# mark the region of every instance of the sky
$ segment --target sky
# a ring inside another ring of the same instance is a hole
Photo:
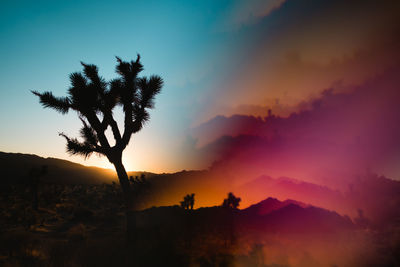
[[[94,156],[88,160],[65,153],[65,139],[58,136],[58,132],[65,132],[71,136],[78,135],[80,124],[76,114],[61,115],[51,110],[42,108],[30,90],[51,91],[56,95],[64,96],[69,85],[68,74],[81,70],[80,61],[98,65],[102,76],[107,79],[115,77],[115,55],[127,60],[134,59],[140,52],[145,69],[143,75],[158,74],[166,81],[161,93],[156,100],[156,107],[151,113],[151,120],[142,131],[134,136],[124,153],[123,160],[127,170],[143,170],[157,172],[171,172],[186,169],[201,169],[209,167],[210,159],[204,159],[202,137],[193,135],[193,130],[219,115],[230,116],[236,114],[256,116],[266,116],[270,107],[276,115],[286,117],[303,110],[326,89],[335,87],[335,92],[350,92],[399,63],[399,3],[395,1],[374,1],[280,0],[263,1],[259,0],[173,1],[5,1],[0,12],[0,55],[2,59],[0,75],[0,151],[29,153],[47,157],[56,157],[88,165],[112,168],[107,159]]]
[[[81,70],[80,61],[98,65],[102,76],[108,79],[116,77],[114,70],[116,62],[115,55],[127,60],[135,59],[139,52],[145,68],[144,75],[158,74],[164,79],[165,85],[156,101],[156,108],[151,114],[151,120],[141,132],[133,137],[130,145],[124,153],[124,162],[128,170],[147,170],[157,172],[171,171],[197,167],[191,161],[185,162],[185,145],[187,141],[187,129],[190,125],[194,116],[191,107],[197,104],[197,95],[206,90],[208,82],[207,73],[222,64],[214,62],[226,42],[221,37],[216,25],[227,8],[227,2],[203,1],[122,1],[118,2],[94,1],[10,1],[3,3],[0,16],[1,58],[0,120],[2,127],[0,134],[0,150],[5,151],[37,154],[41,156],[62,158],[89,165],[112,167],[105,159],[94,157],[85,161],[79,157],[66,155],[64,140],[56,134],[61,131],[73,136],[78,134],[80,123],[76,115],[71,113],[64,117],[51,110],[44,110],[29,90],[50,91],[59,96],[65,95],[69,85],[68,74]],[[213,58],[212,62],[206,59]]]

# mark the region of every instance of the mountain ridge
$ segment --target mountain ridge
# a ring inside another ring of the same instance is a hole
[[[44,165],[48,166],[48,174],[43,177],[44,182],[55,182],[66,183],[89,184],[110,183],[115,180],[116,182],[116,176],[112,170],[91,166],[87,166],[66,160],[50,157],[45,158],[34,154],[0,152],[0,167],[3,171],[0,183],[8,183],[19,182],[28,176],[29,170],[32,168],[39,168]]]

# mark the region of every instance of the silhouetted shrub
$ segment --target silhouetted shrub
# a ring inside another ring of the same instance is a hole
[[[237,197],[236,198],[232,192],[229,192],[228,195],[229,196],[225,199],[224,200],[222,204],[222,207],[234,209],[238,209],[241,198]]]

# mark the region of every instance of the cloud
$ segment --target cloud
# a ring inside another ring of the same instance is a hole
[[[235,1],[230,10],[227,20],[226,24],[229,25],[226,27],[238,28],[244,25],[257,23],[258,20],[264,17],[269,15],[272,11],[280,7],[286,0],[254,0],[242,1],[238,0],[240,1]]]
[[[193,135],[197,138],[205,157],[211,162],[216,161],[214,168],[222,168],[227,172],[236,176],[253,177],[263,174],[293,177],[315,182],[328,183],[334,186],[347,186],[349,177],[353,178],[358,174],[370,170],[396,179],[400,179],[400,170],[396,162],[400,157],[400,123],[398,99],[400,99],[400,66],[389,69],[380,75],[352,88],[345,92],[337,91],[333,88],[325,91],[319,97],[315,98],[304,104],[305,109],[293,113],[287,117],[281,117],[273,115],[262,117],[239,115],[229,117],[219,116],[193,129]]]
[[[238,30],[226,34],[232,42],[226,48],[231,51],[227,56],[230,65],[219,71],[218,75],[223,78],[207,98],[207,108],[200,112],[198,121],[204,121],[219,114],[230,115],[237,113],[237,106],[264,106],[271,107],[276,100],[283,106],[295,107],[301,103],[319,95],[322,91],[338,83],[345,87],[351,87],[381,73],[386,69],[400,62],[400,54],[398,48],[400,44],[400,20],[398,15],[400,11],[400,3],[395,1],[385,1],[377,3],[376,1],[329,1],[311,0],[305,1],[287,0],[274,9],[266,16],[260,16],[256,23],[245,24]],[[243,3],[252,7],[242,9],[243,14],[251,14],[252,9],[258,6]]]

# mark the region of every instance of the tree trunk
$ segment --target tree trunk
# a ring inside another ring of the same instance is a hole
[[[133,209],[132,195],[131,191],[130,184],[127,173],[122,163],[122,159],[120,159],[113,162],[114,165],[116,170],[123,194],[125,204],[127,237],[128,241],[128,242],[132,243],[133,240],[135,240],[136,227],[136,223],[135,216]]]
[[[130,185],[127,173],[122,163],[122,160],[120,159],[113,162],[113,163],[115,167],[118,177],[124,196],[127,207],[129,209],[132,207],[130,199],[131,194],[130,191]]]

